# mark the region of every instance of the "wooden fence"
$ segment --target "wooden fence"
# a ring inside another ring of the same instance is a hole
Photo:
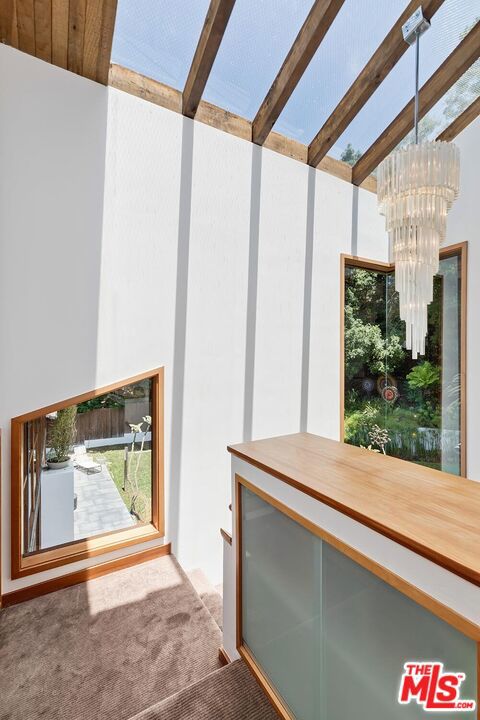
[[[76,421],[76,443],[79,444],[89,440],[106,438],[121,437],[128,429],[125,423],[125,413],[124,408],[100,408],[77,414]]]

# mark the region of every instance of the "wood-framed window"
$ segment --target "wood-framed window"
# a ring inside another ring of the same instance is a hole
[[[359,445],[458,475],[466,476],[466,356],[467,242],[446,247],[441,250],[439,272],[434,281],[434,298],[429,307],[429,325],[425,355],[414,361],[404,346],[405,335],[404,324],[399,318],[398,295],[395,291],[394,265],[346,255],[341,257],[341,342],[340,439],[355,445]]]
[[[164,538],[164,376],[162,367],[11,419],[11,576],[15,579],[147,541]]]

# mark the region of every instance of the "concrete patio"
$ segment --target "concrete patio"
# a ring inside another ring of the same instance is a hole
[[[101,464],[101,471],[88,473],[75,467],[74,484],[74,491],[77,496],[77,508],[74,513],[74,536],[75,540],[129,527],[135,524],[135,520],[130,514],[106,466]]]

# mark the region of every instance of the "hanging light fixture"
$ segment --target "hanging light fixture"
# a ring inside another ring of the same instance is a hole
[[[404,39],[410,44],[415,43],[416,56],[414,119],[415,143],[396,150],[383,160],[378,169],[378,197],[379,209],[385,218],[395,270],[395,288],[399,294],[400,317],[406,324],[406,349],[411,350],[413,359],[425,354],[425,344],[428,327],[428,306],[433,299],[433,278],[438,271],[440,246],[445,237],[447,214],[459,191],[459,150],[454,144],[441,141],[419,142],[418,131],[419,107],[419,47],[420,37],[430,26],[419,7],[403,27]]]

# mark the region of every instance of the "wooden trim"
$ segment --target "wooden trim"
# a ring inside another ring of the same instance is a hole
[[[207,14],[193,59],[183,93],[182,113],[192,119],[195,115],[227,26],[232,11],[236,0],[211,0]]]
[[[225,666],[231,663],[232,661],[228,654],[224,648],[225,647],[221,646],[218,652],[219,660],[222,666]]]
[[[64,575],[33,585],[13,591],[2,596],[2,605],[6,607],[68,587],[129,567],[169,554],[171,550],[171,544],[166,544],[129,554],[117,559],[104,562],[88,568]]]
[[[232,544],[232,535],[222,528],[220,528],[220,533],[224,541],[231,546]]]
[[[236,621],[236,645],[238,651],[243,643],[243,615],[242,608],[243,586],[242,559],[243,534],[242,529],[242,498],[240,478],[236,473],[235,478],[235,511],[234,518],[236,543],[235,547],[236,555],[236,601],[235,605]]]
[[[126,385],[136,383],[146,379],[154,378],[155,375],[159,376],[163,374],[164,367],[160,367],[153,370],[141,373],[124,380],[120,380],[100,388],[98,388],[58,402],[34,411],[28,412],[13,418],[11,422],[18,423],[24,423],[28,421],[36,419],[45,415],[65,408],[73,404],[79,404],[88,400],[101,396]]]
[[[460,372],[461,380],[460,399],[461,405],[460,428],[461,447],[460,460],[460,476],[467,478],[467,328],[468,296],[468,241],[453,244],[440,249],[440,260],[456,255],[460,257],[461,288],[460,347]],[[341,254],[340,280],[341,284],[340,295],[340,442],[344,442],[345,363],[344,332],[345,293],[345,269],[347,265],[375,271],[389,273],[395,270],[395,264],[375,261],[346,254]]]
[[[386,583],[474,641],[480,641],[480,627],[451,608],[445,605],[409,582],[365,555],[298,513],[236,473],[235,478],[238,494],[241,498],[241,486],[245,487],[276,509],[293,520],[331,546]],[[242,552],[242,541],[240,536],[237,549],[237,556],[241,562]],[[242,616],[240,603],[240,611],[238,616],[241,620]],[[241,515],[236,521],[240,524]],[[242,641],[243,635],[239,635]]]
[[[406,51],[409,46],[403,39],[402,27],[418,7],[418,0],[411,0],[387,35],[331,114],[310,144],[308,150],[308,161],[310,165],[316,166],[328,152],[364,106]],[[424,16],[430,20],[434,14],[441,6],[444,0],[428,0],[422,4]]]
[[[303,163],[307,163],[307,146],[295,140],[289,138],[276,132],[271,131],[262,145],[266,148],[274,151]]]
[[[480,115],[480,96],[475,100],[446,128],[442,131],[436,139],[439,141],[444,141],[448,142],[454,140],[457,135],[461,132]]]
[[[268,93],[261,105],[254,119],[252,127],[252,134],[253,142],[262,146],[302,76],[337,15],[345,0],[315,0],[313,5]]]
[[[394,266],[393,264],[380,261],[372,260],[357,256],[346,254],[342,254],[341,259],[344,265],[348,265],[380,272],[390,272],[394,270]]]
[[[243,643],[236,648],[240,655],[252,673],[255,679],[266,695],[269,701],[279,716],[283,720],[296,720],[294,716],[289,712],[287,705],[283,701],[281,697],[269,680],[267,675],[263,671],[246,645]]]
[[[341,254],[340,257],[340,400],[339,404],[340,410],[340,428],[339,441],[344,443],[345,421],[345,345],[345,271],[346,267],[345,254]]]
[[[178,113],[182,114],[182,93],[171,87],[116,64],[111,64],[110,69],[109,84],[114,88]],[[249,120],[207,102],[200,100],[194,119],[210,126],[251,142],[252,138],[252,124]],[[308,147],[299,142],[275,132],[271,132],[262,146],[303,163],[307,163]],[[345,162],[326,156],[316,169],[326,172],[350,183],[352,176],[352,167]],[[361,183],[361,188],[376,193],[376,178],[370,176]]]
[[[426,114],[443,96],[463,74],[480,56],[480,20],[453,51],[421,89],[419,95],[419,119],[423,118]],[[381,161],[403,140],[414,124],[414,99],[412,98],[403,109],[363,155],[353,167],[352,176],[353,183],[358,185],[377,168]]]
[[[12,419],[11,424],[11,577],[15,579],[114,551],[120,549],[152,540],[163,539],[165,532],[164,501],[164,368],[142,373],[135,376],[22,415]],[[138,382],[147,379],[152,379],[152,415],[154,419],[152,442],[153,465],[152,470],[152,523],[139,524],[130,528],[110,532],[27,555],[22,555],[22,485],[24,456],[23,451],[23,429],[26,422],[34,420],[49,413],[105,394],[120,387]]]
[[[114,88],[167,109],[181,114],[182,106],[182,93],[178,90],[174,88],[122,66],[115,64],[110,64],[109,85]]]
[[[327,156],[322,159],[317,168],[318,169],[333,175],[342,179],[349,183],[352,181],[352,167],[348,164],[344,162],[328,156]]]
[[[251,124],[248,120],[229,111],[225,110],[205,101],[201,100],[196,111],[195,120],[238,137],[251,142]]]
[[[461,475],[467,477],[468,468],[467,463],[467,415],[468,411],[467,402],[467,385],[468,381],[467,372],[468,344],[467,328],[468,308],[468,243],[464,242],[454,246],[460,254],[461,270],[461,306],[460,331],[461,335],[460,342],[461,366],[460,370],[461,376],[460,401],[461,403],[461,415],[460,419],[461,425],[460,431],[461,443]],[[444,250],[448,251],[448,247]],[[443,257],[441,252],[440,257]]]

